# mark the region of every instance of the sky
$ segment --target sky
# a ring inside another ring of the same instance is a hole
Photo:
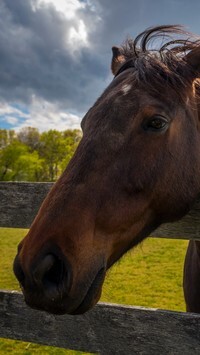
[[[183,24],[187,29],[200,35],[200,0],[83,0],[0,0],[0,128],[19,130],[28,126],[35,127],[42,131],[53,129],[61,130],[79,128],[81,119],[113,78],[110,70],[111,56],[111,46],[119,45],[128,37],[134,37],[140,32],[150,26],[165,24]]]

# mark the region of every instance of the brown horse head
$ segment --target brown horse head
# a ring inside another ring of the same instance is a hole
[[[200,67],[200,41],[193,37],[188,41],[188,34],[176,26],[164,26],[146,30],[134,40],[128,40],[121,48],[113,47],[112,70],[115,78],[82,120],[83,137],[71,161],[44,201],[27,235],[21,243],[14,264],[14,271],[19,280],[27,303],[32,307],[55,313],[68,313],[73,314],[82,313],[90,308],[99,300],[106,271],[114,263],[127,251],[146,237],[160,224],[181,218],[190,208],[200,191],[200,123],[198,89],[198,79]],[[173,32],[177,34],[178,39],[168,40]],[[166,42],[157,48],[160,42],[159,38],[166,38]]]

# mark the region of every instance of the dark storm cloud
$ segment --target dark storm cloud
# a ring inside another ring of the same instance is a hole
[[[195,0],[191,2],[184,0],[122,0],[93,0],[82,1],[84,7],[77,10],[77,17],[68,19],[51,5],[47,3],[39,7],[34,6],[37,0],[1,0],[0,5],[0,99],[9,102],[18,102],[29,103],[33,94],[40,98],[60,105],[71,111],[84,112],[100,93],[105,86],[109,75],[109,68],[111,56],[111,45],[119,44],[129,35],[135,36],[139,32],[151,25],[175,23],[181,23],[200,34],[199,23],[200,1]],[[66,37],[72,27],[77,28],[80,18],[85,23],[88,35],[89,46],[82,46],[79,51],[78,44],[74,42],[74,49],[67,45]],[[75,50],[72,56],[71,49]]]
[[[98,86],[102,85],[101,80],[97,80],[100,76],[105,78],[107,70],[95,54],[87,48],[83,48],[75,59],[71,54],[71,49],[67,48],[66,39],[66,35],[70,28],[74,24],[74,20],[68,20],[52,6],[43,6],[34,10],[29,0],[3,0],[0,4],[0,98],[10,101],[19,101],[28,102],[33,94],[45,99],[45,100],[63,103],[70,109],[84,110],[87,104],[87,97],[94,97],[94,88],[92,89],[90,84],[93,82]]]

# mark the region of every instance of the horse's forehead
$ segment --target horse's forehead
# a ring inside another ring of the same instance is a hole
[[[123,95],[127,95],[131,90],[132,88],[132,84],[125,83],[124,85],[123,83],[121,90]]]
[[[84,118],[82,122],[86,120],[90,122],[91,126],[96,126],[96,122],[98,121],[99,127],[98,132],[109,128],[109,132],[112,128],[115,131],[122,132],[127,129],[129,125],[139,112],[141,113],[140,117],[142,117],[142,113],[146,114],[147,108],[150,113],[154,114],[155,111],[161,111],[166,114],[174,112],[174,109],[178,109],[178,97],[174,91],[174,90],[169,91],[169,87],[164,87],[162,92],[148,88],[136,79],[135,72],[128,75],[122,72],[121,77],[114,79],[112,83],[107,88],[101,97],[97,100],[96,104],[92,107]]]
[[[142,82],[136,79],[136,75],[130,75],[125,77],[120,81],[115,84],[108,87],[107,94],[105,97],[103,97],[102,103],[104,103],[104,99],[106,101],[110,99],[110,103],[117,104],[123,108],[123,104],[135,106],[137,102],[137,107],[141,107],[146,104],[151,104],[153,105],[159,102],[163,102],[163,105],[168,103],[171,98],[175,99],[174,94],[174,90],[170,92],[168,87],[163,87],[162,93],[157,90],[155,86],[155,89],[152,82],[151,85],[146,85]]]
[[[127,76],[121,80],[117,80],[115,84],[115,80],[114,78],[114,82],[110,84],[106,91],[106,95],[103,98],[102,104],[104,101],[110,100],[111,105],[112,104],[117,104],[121,107],[123,107],[124,102],[125,103],[127,107],[127,104],[131,105],[131,103],[133,104],[137,99],[137,103],[138,102],[141,95],[137,81],[130,76]]]

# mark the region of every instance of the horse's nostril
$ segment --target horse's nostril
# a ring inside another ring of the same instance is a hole
[[[59,285],[67,275],[67,271],[63,262],[63,261],[57,258],[55,258],[54,262],[51,266],[47,271],[44,276],[43,280],[44,284],[49,284],[47,283],[55,284]]]
[[[45,277],[50,271],[54,266],[55,262],[56,264],[56,258],[51,254],[49,254],[45,256],[34,269],[32,275],[36,284],[43,283],[43,280]]]
[[[45,294],[50,297],[53,298],[57,297],[60,292],[64,291],[66,292],[69,286],[69,278],[70,272],[63,260],[56,256],[52,254],[48,254],[39,262],[32,273],[33,278],[38,288],[42,289]]]

